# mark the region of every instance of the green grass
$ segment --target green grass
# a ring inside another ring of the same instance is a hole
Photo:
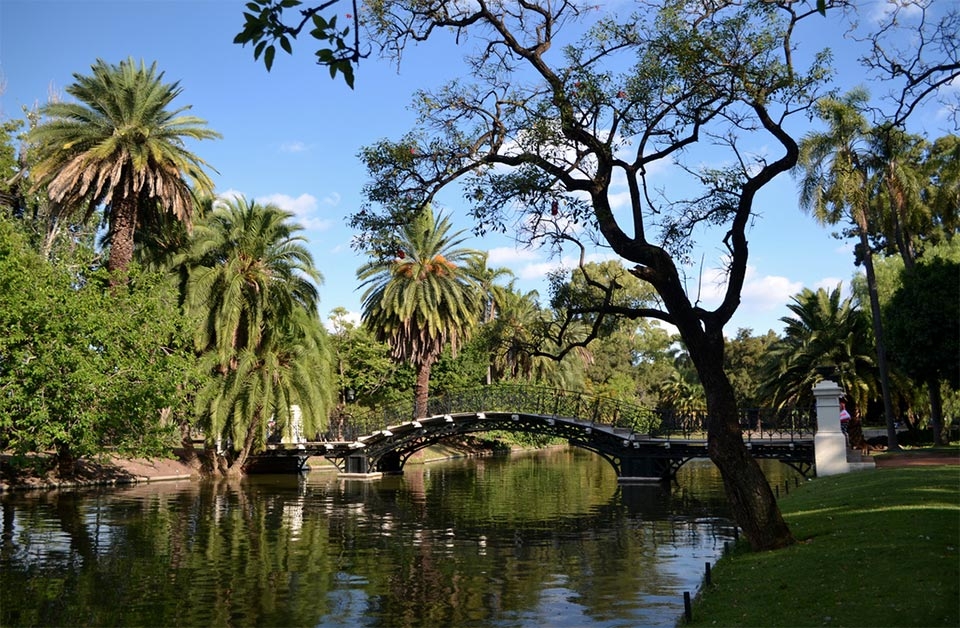
[[[743,542],[712,568],[712,585],[704,587],[693,606],[693,626],[960,626],[960,467],[936,466],[864,471],[812,480],[780,500],[781,509],[799,543],[776,552],[750,552]]]

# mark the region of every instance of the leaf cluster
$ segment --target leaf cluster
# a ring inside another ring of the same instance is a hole
[[[360,20],[356,0],[343,3],[353,8],[345,17],[352,22],[352,26],[338,27],[338,15],[334,13],[322,14],[328,9],[337,7],[342,0],[330,0],[298,11],[298,17],[286,22],[285,11],[296,9],[304,4],[299,0],[251,0],[245,4],[243,29],[234,37],[233,43],[241,45],[252,44],[254,59],[258,61],[262,57],[267,72],[272,69],[278,45],[287,54],[293,54],[293,43],[306,27],[310,37],[323,45],[315,51],[316,63],[328,68],[331,78],[341,74],[349,88],[354,86],[354,65],[370,53],[361,53],[359,37]]]

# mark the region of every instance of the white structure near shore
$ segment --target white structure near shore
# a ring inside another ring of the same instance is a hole
[[[874,468],[874,461],[852,463],[848,461],[848,449],[847,439],[841,428],[840,417],[840,397],[843,391],[837,383],[825,379],[814,386],[813,391],[816,402],[817,428],[814,440],[816,475],[820,477],[839,474],[861,469]]]

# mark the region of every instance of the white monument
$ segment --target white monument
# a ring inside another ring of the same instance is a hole
[[[847,460],[847,448],[846,435],[841,431],[840,416],[840,397],[843,389],[836,383],[825,379],[812,388],[816,403],[817,430],[814,440],[816,476],[826,476],[850,472],[851,467]]]

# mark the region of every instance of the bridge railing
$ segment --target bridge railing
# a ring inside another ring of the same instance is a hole
[[[640,405],[602,396],[543,387],[509,384],[496,384],[466,389],[450,391],[443,395],[428,398],[427,416],[469,412],[509,412],[577,418],[599,424],[632,429],[638,432],[649,432],[661,421],[656,412]],[[396,424],[415,420],[413,402],[406,402],[353,413],[344,422],[341,432],[344,440],[352,440]]]
[[[774,409],[768,408],[749,408],[740,411],[739,423],[745,440],[761,439],[808,438],[816,432],[816,420],[814,411],[795,408]],[[668,410],[660,410],[660,424],[651,432],[651,436],[670,438],[706,438],[708,417],[707,412],[676,412]]]
[[[608,397],[544,387],[509,384],[495,384],[452,391],[428,399],[427,416],[471,412],[509,412],[575,418],[597,424],[629,429],[641,434],[665,438],[707,438],[707,413],[674,412],[667,410],[653,410],[640,405]],[[815,419],[812,411],[760,409],[741,410],[740,423],[745,439],[800,438],[812,435],[815,431]],[[414,407],[412,401],[352,413],[346,417],[337,438],[327,435],[327,440],[354,440],[390,426],[414,420]]]

